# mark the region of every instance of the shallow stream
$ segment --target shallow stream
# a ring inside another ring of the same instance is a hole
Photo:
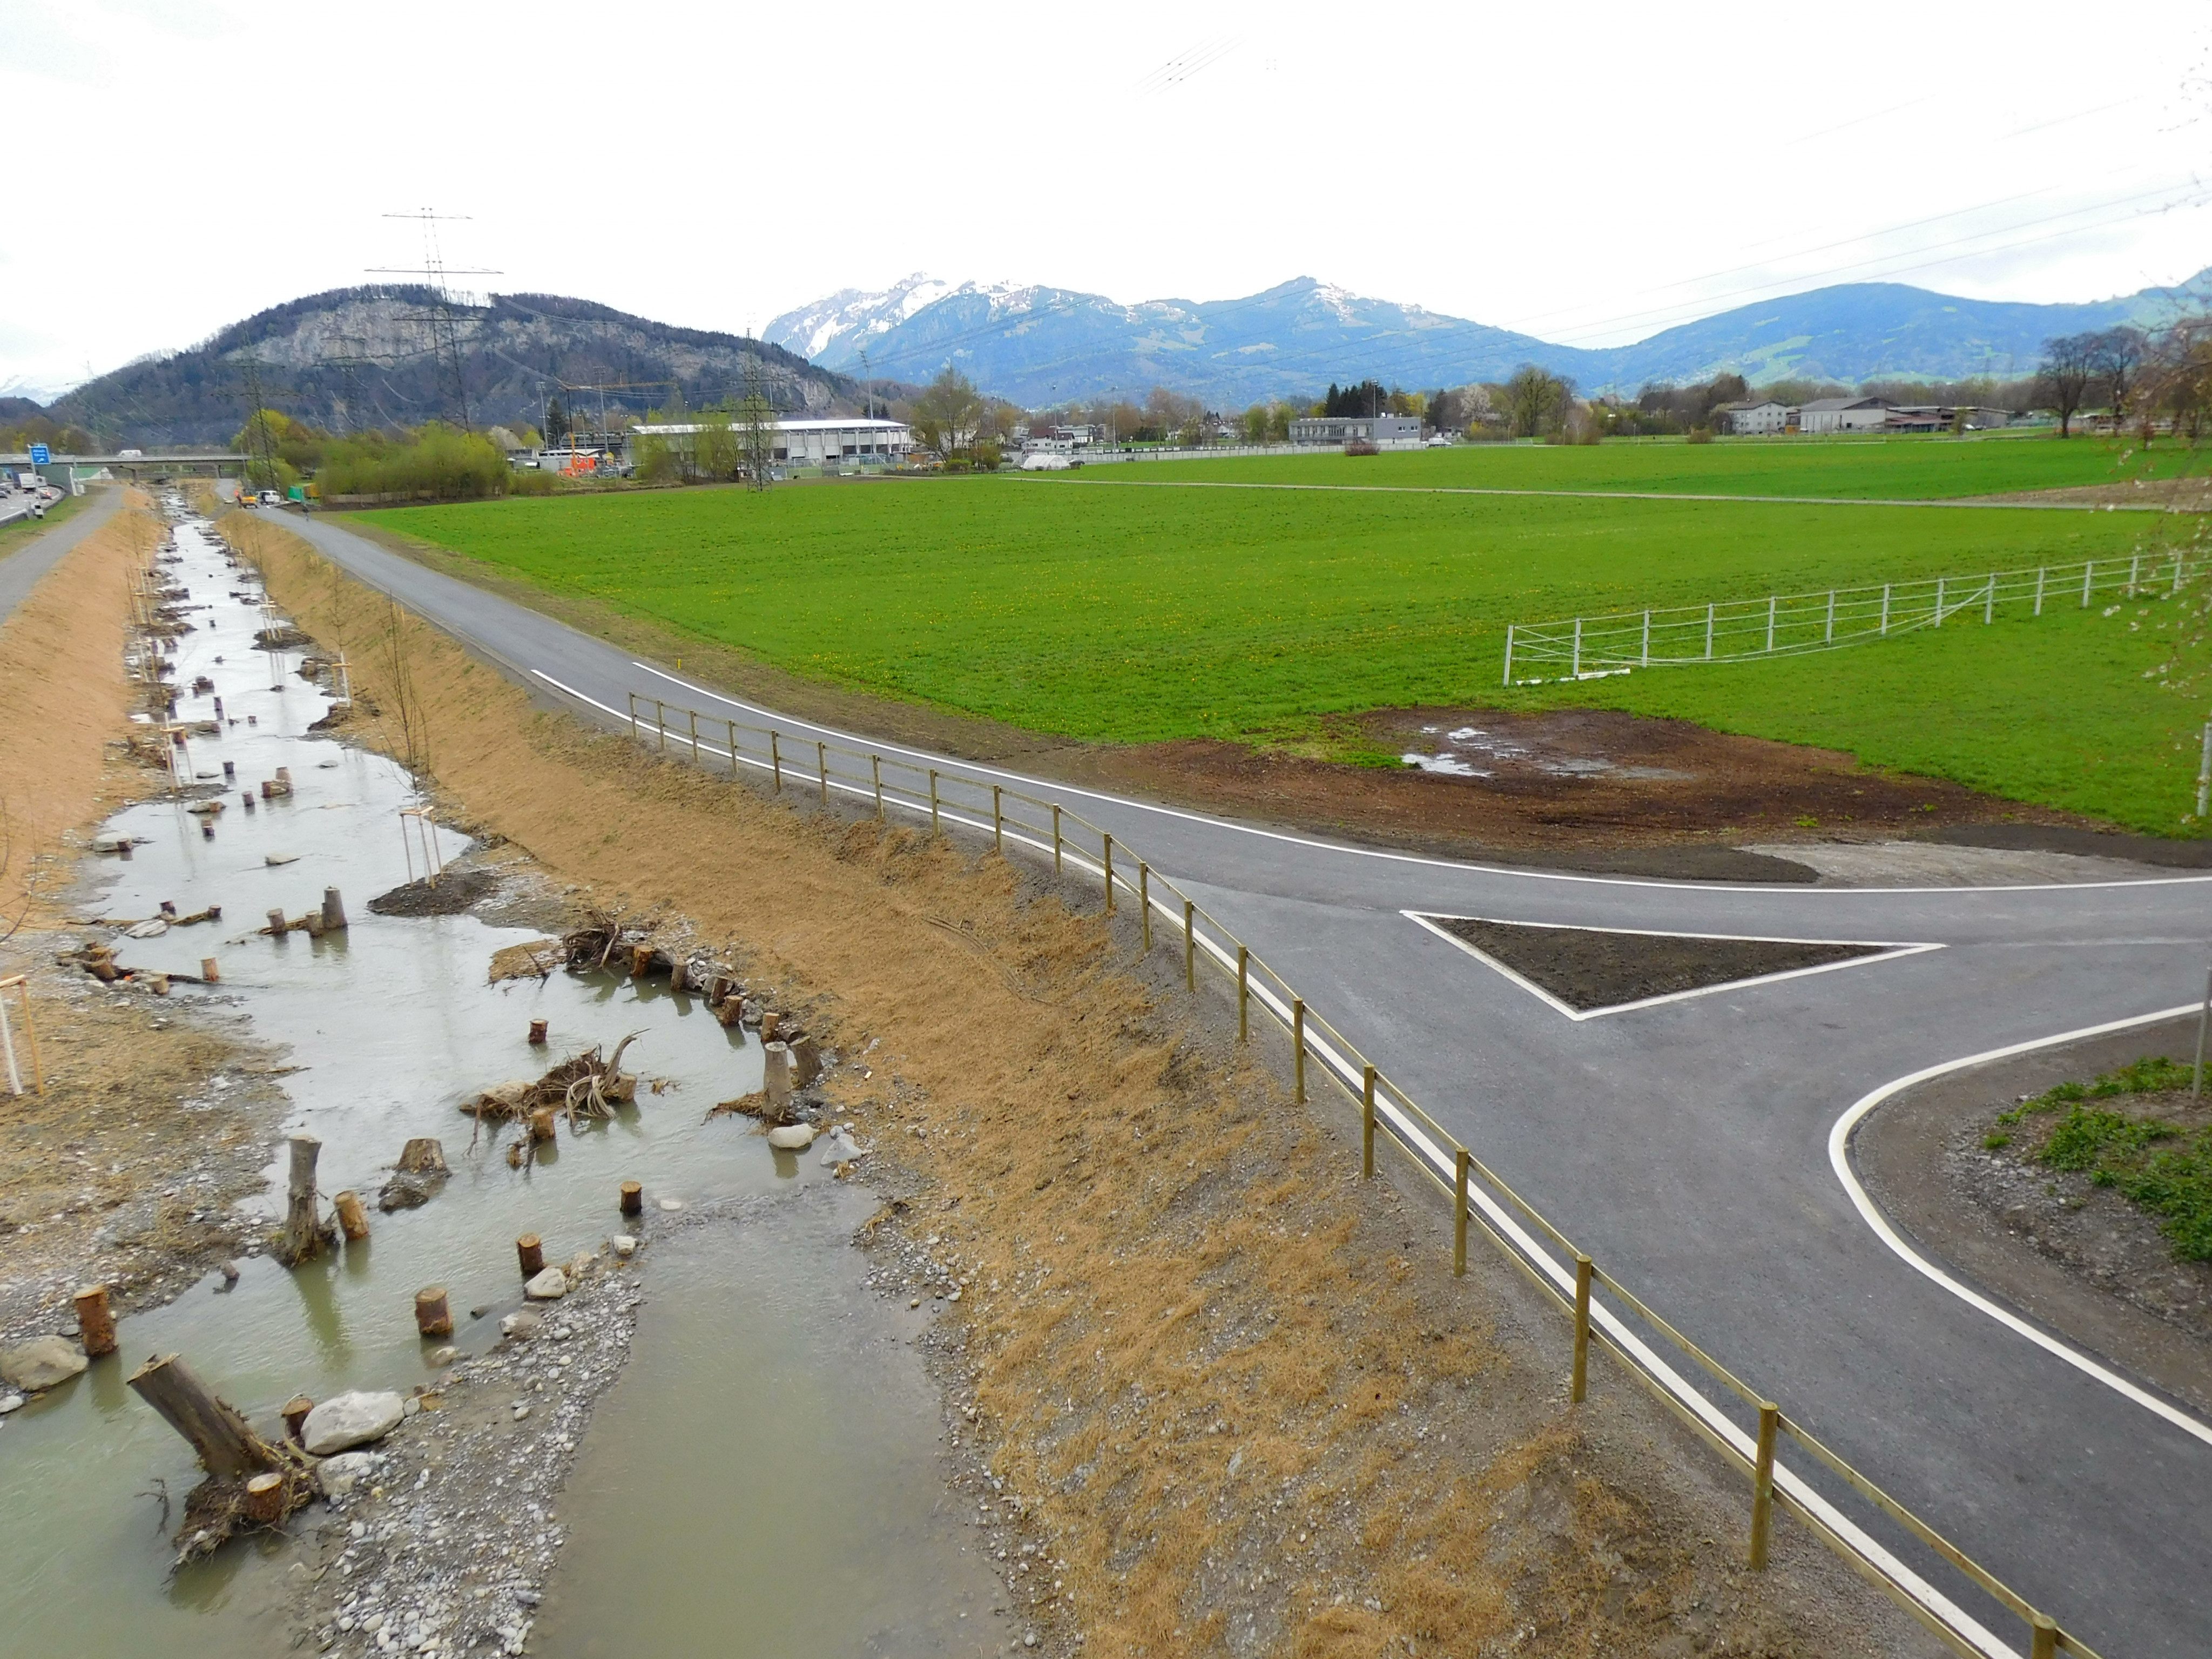
[[[172,1577],[153,1483],[179,1499],[198,1478],[188,1449],[123,1382],[149,1353],[180,1352],[210,1385],[264,1425],[291,1395],[410,1387],[434,1375],[411,1315],[417,1287],[448,1285],[461,1348],[482,1352],[519,1297],[513,1239],[534,1231],[554,1261],[617,1231],[617,1184],[635,1178],[647,1190],[646,1315],[630,1368],[600,1407],[562,1511],[572,1534],[532,1649],[568,1655],[696,1652],[703,1632],[756,1629],[772,1641],[720,1645],[730,1653],[867,1652],[895,1630],[896,1651],[967,1651],[993,1583],[945,1516],[935,1395],[909,1342],[917,1328],[859,1289],[865,1267],[845,1241],[867,1204],[809,1157],[773,1152],[744,1118],[704,1118],[711,1104],[760,1086],[760,1048],[690,995],[605,974],[487,984],[491,952],[538,934],[461,916],[386,919],[367,903],[411,874],[398,811],[416,797],[396,764],[307,731],[330,703],[295,672],[301,653],[255,650],[264,615],[210,529],[185,520],[167,579],[211,605],[177,643],[176,685],[210,675],[234,726],[190,742],[194,772],[238,774],[211,840],[179,802],[152,801],[119,813],[101,833],[145,838],[130,860],[110,860],[100,912],[125,919],[221,905],[222,920],[118,945],[129,966],[198,973],[202,956],[220,960],[218,987],[178,986],[175,1000],[219,996],[244,1012],[247,1036],[287,1050],[288,1129],[321,1139],[320,1187],[374,1194],[408,1137],[440,1137],[454,1175],[425,1207],[372,1217],[373,1237],[293,1272],[254,1255],[229,1291],[212,1274],[172,1302],[121,1321],[122,1350],[0,1425],[0,1630],[7,1652],[234,1656],[289,1650],[277,1555],[237,1545]],[[471,1094],[635,1030],[624,1067],[670,1084],[613,1122],[561,1138],[518,1170],[456,1108]],[[265,911],[315,908],[326,885],[342,890],[351,927],[319,939],[256,936]],[[650,1243],[661,1200],[746,1200],[750,1220],[701,1224]],[[867,1565],[871,1595],[849,1572],[794,1595],[781,1568],[793,1553]],[[289,766],[296,793],[246,811],[238,793]],[[743,1547],[747,1570],[720,1571],[696,1542],[720,1534]],[[210,694],[180,698],[180,719],[211,718]],[[276,1145],[258,1214],[275,1218]],[[550,1049],[526,1042],[534,1018],[550,1021]],[[448,860],[468,843],[438,830]]]

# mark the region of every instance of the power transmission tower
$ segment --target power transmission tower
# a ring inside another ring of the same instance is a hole
[[[341,353],[325,361],[339,371],[341,387],[337,418],[334,422],[342,435],[350,435],[362,428],[359,412],[364,406],[361,384],[362,369],[373,362],[367,354],[367,341],[363,337],[348,332],[336,337]]]
[[[757,492],[769,488],[776,422],[757,350],[746,353],[744,362],[745,391],[742,406],[740,434],[749,487]]]
[[[246,392],[251,409],[246,428],[249,475],[252,471],[258,453],[261,488],[274,488],[277,482],[265,403],[258,370],[258,362],[249,348],[242,363]]]
[[[427,207],[417,213],[386,213],[385,218],[419,221],[424,227],[424,263],[421,268],[370,268],[372,273],[421,276],[431,296],[427,308],[412,319],[428,324],[440,371],[441,390],[446,417],[461,430],[472,430],[461,349],[459,310],[465,308],[451,290],[447,279],[453,276],[478,276],[502,274],[489,268],[450,268],[444,264],[437,225],[465,219],[469,216],[441,215]]]

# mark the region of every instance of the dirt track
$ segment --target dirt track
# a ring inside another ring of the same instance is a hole
[[[1012,865],[863,823],[819,820],[532,709],[524,693],[410,619],[398,633],[442,788],[465,818],[528,848],[550,872],[600,896],[663,907],[751,950],[748,975],[820,1011],[849,1043],[877,1036],[871,1077],[844,1084],[839,1106],[918,1183],[884,1224],[960,1276],[966,1295],[945,1314],[971,1395],[998,1496],[1019,1498],[1024,1528],[1064,1564],[1052,1583],[1013,1576],[1048,1650],[1185,1652],[1919,1652],[1913,1629],[1788,1528],[1782,1570],[1757,1578],[1739,1571],[1744,1493],[1621,1377],[1603,1376],[1587,1412],[1564,1409],[1565,1329],[1494,1262],[1455,1283],[1438,1255],[1433,1217],[1356,1180],[1344,1127],[1297,1109],[1174,988],[1130,970],[1129,942]],[[272,589],[313,633],[360,663],[389,662],[390,611],[284,536],[263,532]],[[384,709],[403,706],[374,667],[356,672]]]

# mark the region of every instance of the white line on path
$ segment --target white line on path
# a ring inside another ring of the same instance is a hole
[[[727,696],[636,659],[632,666],[724,705],[818,730],[847,743],[871,747],[882,753],[946,763],[975,774],[1264,839],[1330,853],[1477,874],[1597,885],[1804,896],[1877,896],[1890,895],[2063,891],[2212,883],[2212,874],[2073,883],[2032,883],[1972,887],[1823,888],[1796,884],[1685,881],[1612,876],[1487,865],[1328,842],[1170,807],[889,743],[812,720],[795,720],[787,713]],[[629,717],[534,672],[564,691],[623,719]]]
[[[1850,1164],[1848,1144],[1857,1126],[1874,1109],[1899,1092],[1935,1078],[1995,1060],[2197,1013],[2198,1004],[2190,1004],[2021,1042],[1937,1064],[1887,1083],[1863,1097],[1837,1120],[1828,1138],[1831,1165],[1864,1220],[1890,1249],[1932,1282],[2072,1366],[2210,1446],[2212,1426],[2124,1377],[1960,1282],[1920,1255],[1900,1236],[1863,1186]]]

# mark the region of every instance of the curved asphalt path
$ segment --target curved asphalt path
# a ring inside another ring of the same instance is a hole
[[[2199,991],[2212,921],[2212,876],[2090,885],[1926,890],[1739,887],[1510,871],[1343,847],[1048,784],[1045,786],[1176,880],[1245,939],[1417,1099],[1622,1282],[2105,1657],[2205,1655],[2212,1638],[2212,1428],[2160,1415],[1963,1302],[1899,1258],[1863,1220],[1828,1164],[1830,1127],[1863,1096],[1903,1075],[1965,1055],[2175,1006]],[[1411,909],[1615,927],[1940,945],[1944,948],[1576,1022],[1401,913]],[[738,717],[755,707],[700,692],[605,642],[402,557],[330,523],[289,522],[349,573],[398,599],[545,696],[544,677],[618,709],[632,690]],[[1869,1528],[2008,1643],[2026,1647],[2024,1627],[1885,1527]],[[1003,781],[1010,775],[943,757],[939,769]],[[793,735],[846,735],[776,714]]]
[[[94,500],[64,522],[27,540],[13,553],[0,557],[0,623],[10,617],[37,582],[91,532],[106,522],[120,507],[123,493],[119,489],[106,488],[95,490]]]

